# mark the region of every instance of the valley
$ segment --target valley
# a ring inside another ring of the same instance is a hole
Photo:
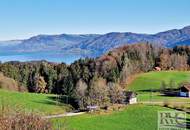
[[[190,1],[188,0],[97,0],[0,0],[0,14],[1,18],[0,23],[0,130],[190,130],[190,24],[189,9]]]
[[[142,90],[153,89],[160,89],[162,81],[166,81],[166,83],[169,83],[171,79],[176,81],[176,83],[180,83],[186,81],[190,79],[190,73],[187,71],[165,71],[161,72],[152,72],[139,74],[130,85],[125,88],[138,92],[137,100],[138,98],[138,103],[133,105],[126,105],[123,109],[114,111],[107,111],[99,113],[87,113],[83,115],[80,115],[72,117],[52,118],[51,120],[53,123],[55,128],[62,126],[68,129],[85,130],[100,130],[98,129],[105,130],[134,130],[132,129],[141,130],[148,130],[146,129],[157,130],[157,111],[171,111],[175,110],[176,105],[171,103],[179,103],[189,109],[190,107],[189,103],[190,99],[186,98],[174,97],[161,96],[158,92],[142,92]],[[42,114],[43,115],[54,115],[64,113],[67,111],[72,111],[70,106],[61,103],[54,100],[57,95],[39,94],[35,94],[12,92],[4,90],[0,90],[1,97],[6,103],[13,107],[18,107],[23,108],[27,111],[34,111]],[[155,101],[164,102],[166,99],[171,106],[165,108],[164,104],[144,104],[146,101],[155,103]],[[134,125],[138,123],[140,125]],[[151,99],[149,98],[151,94]],[[165,75],[164,77],[161,75]],[[187,116],[190,117],[190,115]]]

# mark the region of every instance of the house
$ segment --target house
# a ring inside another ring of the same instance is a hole
[[[129,104],[133,104],[137,103],[137,94],[136,93],[131,91],[127,91],[126,94],[126,103]]]
[[[87,106],[87,111],[91,112],[95,111],[99,109],[99,106],[93,105],[95,106]]]
[[[154,70],[157,71],[161,71],[161,68],[159,67],[155,67]]]
[[[184,97],[189,97],[190,99],[190,84],[183,84],[180,88],[179,96]]]

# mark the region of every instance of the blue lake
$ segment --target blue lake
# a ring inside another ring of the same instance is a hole
[[[0,60],[1,62],[16,61],[22,61],[20,62],[29,61],[34,61],[45,60],[47,61],[60,63],[63,62],[68,64],[72,63],[76,60],[81,59],[79,58],[84,58],[83,56],[75,54],[65,54],[62,52],[36,52],[30,53],[32,52],[28,53],[24,52],[25,53],[13,53],[3,52],[5,53],[0,53]]]

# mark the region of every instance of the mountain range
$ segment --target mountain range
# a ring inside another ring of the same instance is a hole
[[[22,52],[55,51],[61,51],[64,53],[80,53],[80,54],[84,53],[88,55],[98,56],[106,52],[111,49],[127,44],[130,44],[142,42],[148,42],[154,44],[160,45],[166,47],[173,47],[177,45],[190,45],[190,26],[188,26],[181,29],[177,29],[169,30],[167,31],[154,34],[142,34],[127,32],[123,33],[117,32],[113,32],[105,34],[97,34],[75,35],[66,34],[56,35],[40,35],[29,38],[30,39],[21,40],[1,41],[0,44],[0,51],[17,52]]]

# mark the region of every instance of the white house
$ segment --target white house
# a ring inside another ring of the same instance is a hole
[[[130,104],[134,104],[137,103],[137,96],[136,98],[137,94],[136,93],[129,91],[127,93],[126,91],[126,96],[127,98],[126,103]]]
[[[87,111],[91,112],[95,111],[99,109],[99,106],[93,105],[95,106],[87,106]]]
[[[161,68],[159,67],[155,67],[154,70],[157,71],[161,71]]]
[[[180,89],[179,96],[184,97],[189,97],[190,99],[190,84],[185,84],[181,86]]]

